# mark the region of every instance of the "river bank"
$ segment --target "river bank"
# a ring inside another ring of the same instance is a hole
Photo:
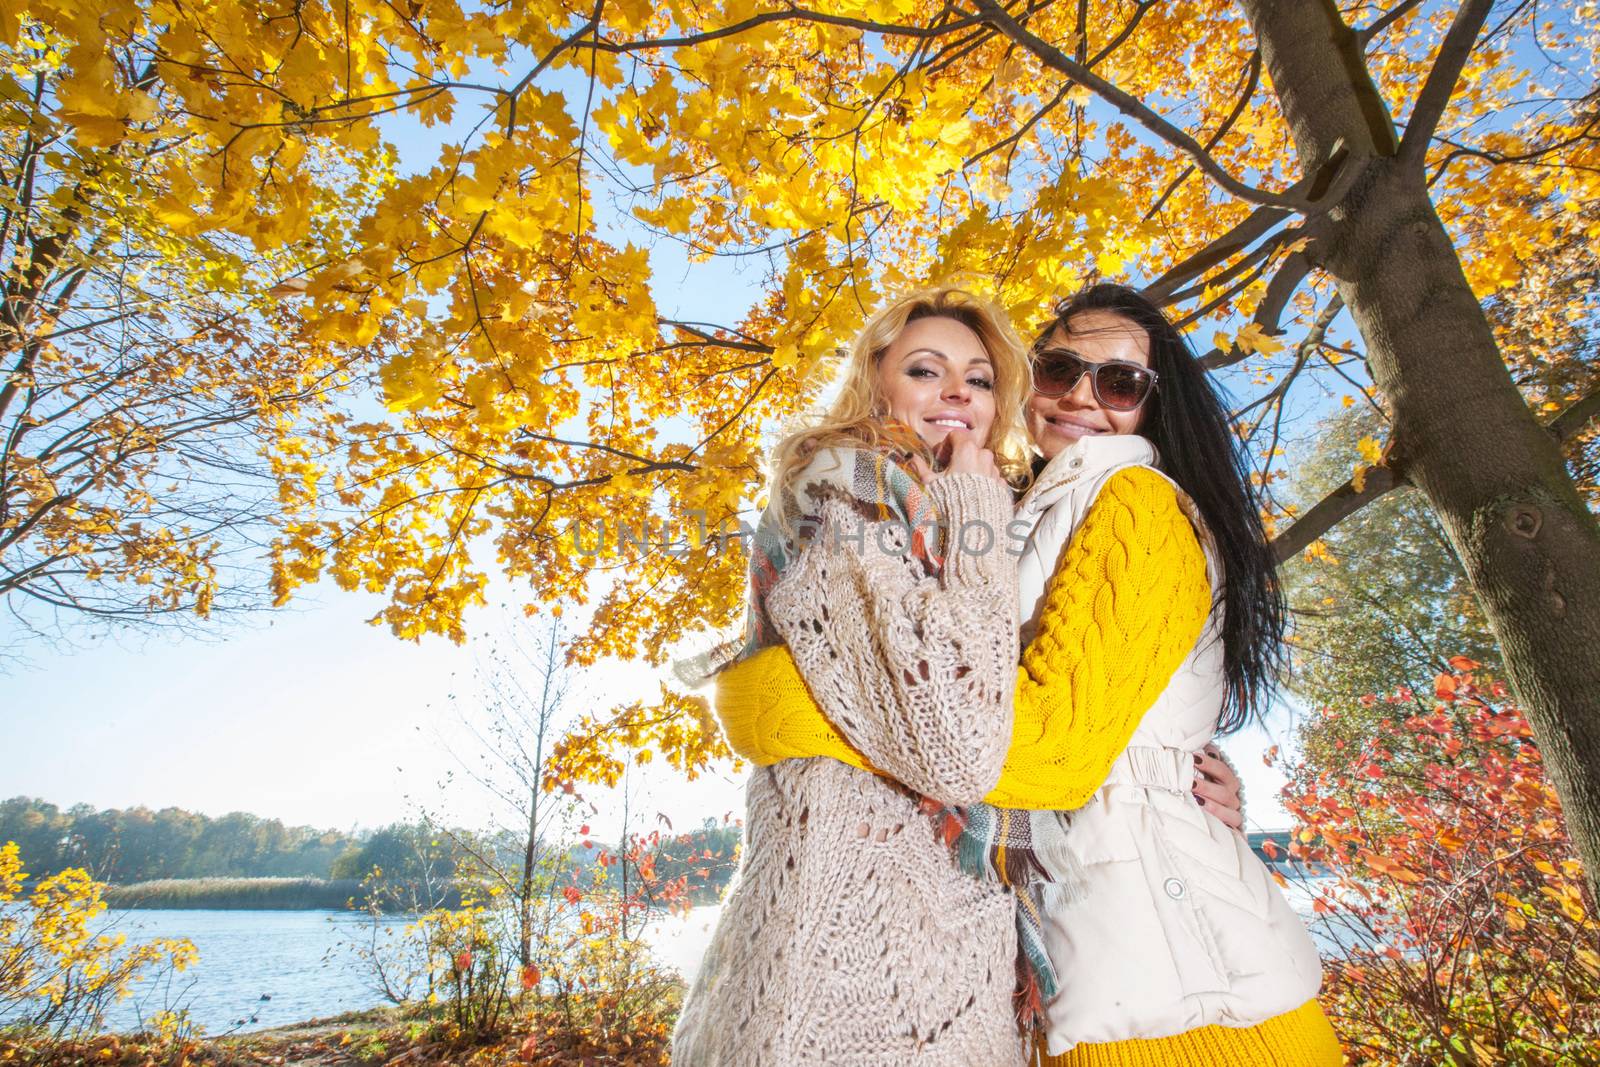
[[[130,997],[109,1007],[106,1027],[113,1032],[134,1033],[163,1010],[185,1010],[205,1034],[216,1036],[298,1027],[301,1021],[375,1010],[387,1002],[360,953],[405,927],[408,916],[383,916],[375,923],[370,915],[344,910],[153,909],[109,915],[111,929],[135,943],[161,938],[186,938],[195,945],[199,960],[182,973],[136,984]],[[721,908],[715,905],[692,909],[687,915],[653,915],[642,933],[655,963],[691,982]]]
[[[352,879],[286,878],[242,878],[163,879],[107,887],[103,896],[109,907],[119,910],[289,910],[318,911],[347,909],[365,897],[362,882]]]

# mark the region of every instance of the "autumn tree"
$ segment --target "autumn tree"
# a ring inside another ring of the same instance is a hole
[[[263,549],[278,511],[283,456],[296,454],[299,420],[351,377],[350,356],[299,344],[271,290],[348,247],[347,213],[372,202],[389,155],[369,132],[331,138],[228,121],[208,77],[167,63],[168,53],[207,36],[211,13],[192,23],[164,9],[103,11],[97,4],[8,4],[0,15],[0,388],[0,597],[14,618],[31,631],[61,632],[82,621],[178,621],[267,602]],[[253,111],[278,113],[285,101],[257,98]]]
[[[1326,533],[1310,550],[1285,562],[1282,573],[1293,617],[1293,665],[1286,685],[1311,709],[1334,708],[1338,714],[1310,716],[1299,732],[1301,758],[1321,768],[1347,758],[1328,746],[1333,739],[1354,743],[1371,734],[1379,718],[1392,717],[1394,710],[1361,700],[1372,693],[1412,692],[1419,708],[1432,706],[1434,677],[1450,670],[1449,659],[1458,655],[1477,661],[1479,678],[1503,676],[1498,648],[1440,522],[1418,489],[1404,485],[1363,507]],[[1313,451],[1295,470],[1283,506],[1311,506],[1344,483],[1387,427],[1375,411],[1352,407],[1322,421]]]
[[[1316,925],[1342,949],[1328,967],[1322,1000],[1353,1063],[1590,1063],[1600,1002],[1600,926],[1537,746],[1521,711],[1508,702],[1504,684],[1478,678],[1473,661],[1455,656],[1424,693],[1367,694],[1361,703],[1377,710],[1366,733],[1345,745],[1340,760],[1289,767],[1285,803],[1301,826],[1290,853],[1327,871],[1327,878],[1309,886]]]
[[[465,860],[461,874],[492,888],[495,905],[508,912],[506,921],[519,965],[535,966],[535,950],[556,919],[557,882],[570,856],[575,804],[572,797],[554,789],[551,777],[553,749],[564,724],[572,676],[565,663],[565,637],[559,620],[549,620],[543,627],[515,626],[490,648],[476,673],[477,685],[460,700],[461,723],[474,742],[470,756],[457,754],[462,773],[492,801],[493,825],[484,832],[471,833],[451,828],[434,813],[428,813],[438,835],[450,838]]]
[[[679,639],[736,625],[744,587],[736,521],[749,515],[766,433],[814,400],[836,352],[882,294],[933,278],[966,278],[1031,324],[1046,300],[1093,276],[1130,276],[1174,311],[1239,398],[1238,421],[1270,493],[1284,473],[1291,427],[1325,395],[1349,395],[1383,420],[1372,447],[1342,486],[1306,510],[1276,513],[1285,558],[1401,483],[1421,492],[1462,567],[1541,745],[1588,870],[1600,870],[1599,539],[1594,518],[1596,191],[1596,7],[1513,0],[1275,3],[1264,0],[837,0],[811,8],[785,0],[484,4],[219,0],[98,14],[57,2],[6,10],[0,36],[18,60],[5,93],[15,145],[53,135],[39,162],[55,169],[36,232],[81,234],[72,263],[120,262],[122,244],[94,245],[94,232],[183,243],[138,278],[177,299],[211,292],[284,363],[246,418],[278,476],[272,574],[278,598],[321,576],[388,596],[380,618],[402,636],[463,635],[462,613],[482,602],[491,569],[528,584],[534,609],[600,598],[572,657],[667,657]],[[716,750],[700,704],[671,692],[599,724],[615,736],[698,767]],[[756,292],[705,322],[674,314],[673,288],[715,258],[746,264]],[[432,129],[443,148],[401,167],[385,142],[400,121]],[[380,390],[386,411],[360,400],[306,408],[318,389],[345,378]],[[17,366],[44,366],[55,297],[32,305],[39,356],[14,332]],[[71,282],[43,244],[21,261]],[[231,334],[215,353],[262,366]],[[670,254],[690,266],[657,279],[657,261]]]

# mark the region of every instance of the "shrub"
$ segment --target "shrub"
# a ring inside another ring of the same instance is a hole
[[[1450,673],[1437,676],[1432,711],[1417,715],[1414,693],[1400,692],[1381,700],[1399,710],[1334,765],[1291,768],[1285,804],[1301,825],[1293,854],[1333,871],[1312,906],[1347,951],[1329,964],[1323,1000],[1354,1062],[1392,1064],[1594,1064],[1594,1034],[1600,1033],[1600,932],[1594,905],[1528,723],[1499,682],[1478,688],[1472,660],[1456,657]]]
[[[107,907],[103,899],[104,884],[94,881],[82,868],[68,868],[39,881],[29,893],[23,890],[28,877],[17,844],[8,842],[0,851],[0,1017],[59,1036],[98,1031],[110,1005],[127,997],[135,983],[167,968],[182,971],[198,958],[193,944],[186,940],[158,939],[128,947],[125,936],[95,926]]]

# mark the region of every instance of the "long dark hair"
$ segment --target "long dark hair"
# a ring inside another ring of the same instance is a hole
[[[1055,307],[1055,316],[1038,339],[1043,342],[1059,328],[1071,334],[1070,319],[1085,312],[1102,311],[1124,317],[1147,331],[1151,366],[1158,376],[1158,389],[1145,404],[1140,433],[1156,447],[1161,467],[1194,502],[1214,539],[1225,575],[1222,588],[1224,667],[1227,692],[1218,727],[1219,733],[1231,733],[1263,715],[1283,659],[1283,640],[1287,612],[1272,553],[1261,520],[1259,496],[1252,485],[1248,462],[1230,429],[1224,399],[1182,335],[1155,304],[1128,286],[1102,283],[1087,288]]]

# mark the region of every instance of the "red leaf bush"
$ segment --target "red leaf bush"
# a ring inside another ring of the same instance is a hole
[[[1527,721],[1500,682],[1476,682],[1473,661],[1457,657],[1437,680],[1431,709],[1410,691],[1360,701],[1363,709],[1394,708],[1361,743],[1334,742],[1340,757],[1326,766],[1290,765],[1284,804],[1300,825],[1290,853],[1320,877],[1312,881],[1314,919],[1340,948],[1327,962],[1323,1000],[1354,1064],[1600,1064],[1600,932],[1593,900]],[[1325,720],[1339,715],[1338,709],[1322,709]]]

